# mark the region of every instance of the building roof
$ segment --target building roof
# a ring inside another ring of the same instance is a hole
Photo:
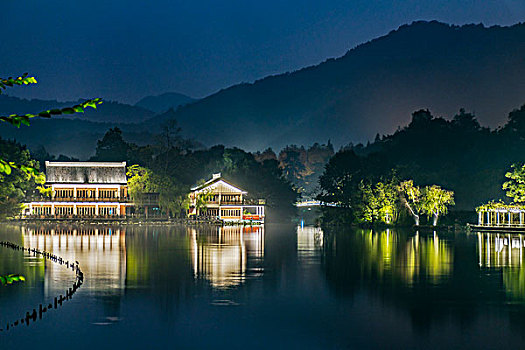
[[[246,194],[248,193],[221,178],[221,173],[213,174],[213,178],[209,180],[203,184],[191,188],[191,192],[201,192],[207,189],[224,193],[237,193]]]
[[[127,184],[126,171],[126,162],[54,162],[46,161],[46,183],[51,184],[123,184]]]

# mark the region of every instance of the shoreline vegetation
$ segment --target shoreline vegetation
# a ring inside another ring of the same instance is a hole
[[[507,196],[511,198],[514,205],[525,202],[525,171],[522,152],[525,147],[525,105],[509,113],[507,124],[493,130],[481,126],[474,115],[461,109],[451,120],[433,116],[428,110],[420,110],[413,113],[411,123],[390,135],[376,136],[373,143],[343,146],[329,161],[320,179],[320,195],[316,198],[322,202],[335,204],[335,208],[324,208],[322,221],[326,224],[337,222],[344,224],[382,225],[381,221],[393,221],[396,225],[405,226],[415,223],[438,225],[463,225],[477,222],[476,209],[492,200],[501,200]],[[425,193],[434,192],[430,197],[442,203],[432,208],[424,201]],[[505,177],[510,180],[501,185]]]
[[[321,207],[319,225],[337,224],[378,227],[440,226],[453,227],[474,221],[475,209],[492,200],[501,200],[506,194],[514,200],[508,205],[519,205],[525,201],[525,169],[521,152],[525,147],[525,105],[509,113],[507,124],[493,130],[481,126],[474,115],[462,109],[450,120],[433,116],[429,110],[419,110],[413,113],[411,123],[389,135],[377,135],[374,141],[366,144],[348,144],[335,153],[330,139],[326,145],[315,144],[308,149],[294,145],[288,146],[277,155],[271,148],[261,152],[248,152],[238,148],[228,148],[222,145],[205,148],[196,140],[183,138],[176,119],[159,122],[160,131],[154,144],[139,145],[125,141],[122,130],[117,127],[110,128],[98,142],[90,161],[126,161],[128,165],[128,184],[131,198],[137,205],[136,216],[144,216],[140,203],[145,193],[159,192],[160,221],[143,218],[122,221],[196,223],[187,218],[188,196],[191,187],[218,172],[247,191],[254,198],[264,198],[268,207],[267,222],[296,221],[298,210],[294,204],[301,198],[305,200],[316,199],[331,206]],[[42,187],[44,178],[39,168],[45,160],[71,161],[76,160],[63,155],[56,158],[42,149],[32,152],[18,142],[0,139],[0,159],[3,167],[0,171],[0,220],[17,217],[22,209],[23,202],[36,197],[51,194]],[[82,112],[85,107],[94,107],[103,101],[96,99],[77,106],[27,115],[12,115],[1,120],[16,127],[29,124],[29,118],[50,117],[55,114]],[[196,222],[218,224],[212,219],[198,218]],[[509,179],[502,188],[500,184],[505,175]],[[12,81],[23,83],[26,76]]]

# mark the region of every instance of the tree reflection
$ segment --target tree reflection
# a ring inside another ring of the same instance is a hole
[[[445,241],[439,238],[436,232],[429,234],[421,235],[418,231],[413,235],[396,232],[388,229],[378,232],[371,230],[358,230],[343,237],[339,235],[329,235],[326,246],[327,264],[331,264],[327,258],[334,254],[339,255],[343,254],[339,252],[337,248],[352,249],[350,260],[345,268],[355,269],[358,279],[381,281],[382,283],[397,284],[409,287],[419,282],[438,285],[447,280],[452,273],[453,261],[453,251],[451,246]],[[339,269],[341,265],[329,267]]]
[[[480,274],[474,242],[464,235],[445,234],[436,232],[412,232],[401,230],[385,230],[381,231],[344,229],[329,229],[324,232],[323,254],[324,258],[322,266],[325,271],[327,280],[333,291],[340,297],[352,297],[364,290],[369,297],[377,297],[409,313],[415,329],[427,330],[431,324],[449,316],[451,311],[462,324],[471,322],[476,316],[476,306],[488,299],[499,299],[502,295],[492,285],[492,281],[479,278]],[[479,294],[480,289],[485,293]]]

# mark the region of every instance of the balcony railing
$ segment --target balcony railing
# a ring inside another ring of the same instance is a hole
[[[230,200],[228,201],[224,200],[219,204],[224,205],[242,205],[243,203],[243,201],[237,200]]]
[[[65,198],[55,197],[54,198],[48,197],[34,197],[30,199],[30,201],[49,202],[105,202],[126,203],[131,202],[131,199],[126,197],[127,198],[73,198],[69,197]]]
[[[266,201],[259,199],[245,199],[241,200],[225,200],[217,201],[219,200],[213,201],[209,201],[205,202],[208,204],[225,205],[264,205]]]

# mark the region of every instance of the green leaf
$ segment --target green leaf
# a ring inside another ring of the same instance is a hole
[[[51,117],[51,113],[50,115],[49,111],[45,111],[41,112],[37,115],[41,117],[49,118]]]
[[[21,282],[25,281],[25,277],[21,275],[17,274],[10,274],[8,275],[3,275],[5,276],[0,275],[0,282],[5,285],[7,284],[8,285],[12,284],[14,282]]]
[[[21,123],[25,125],[30,126],[29,118],[26,116],[22,116],[21,120],[20,118]]]

